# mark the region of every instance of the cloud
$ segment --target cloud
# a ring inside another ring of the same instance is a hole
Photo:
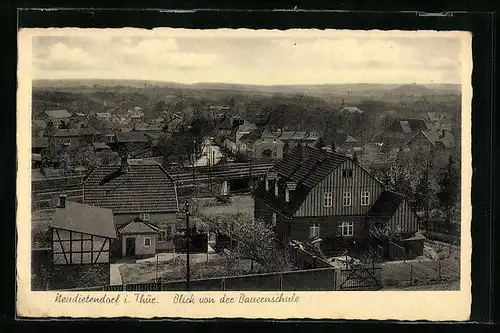
[[[132,38],[120,38],[112,40],[108,38],[93,38],[80,43],[81,47],[71,46],[71,42],[64,43],[60,41],[50,44],[45,52],[38,52],[34,54],[36,58],[34,63],[36,68],[56,70],[77,70],[84,69],[88,71],[95,69],[102,69],[130,71],[137,66],[144,70],[157,70],[161,68],[180,68],[185,69],[210,67],[220,58],[216,53],[198,52],[183,52],[175,39],[143,39],[135,42]]]
[[[375,67],[384,68],[408,68],[439,67],[440,63],[433,62],[432,59],[427,59],[418,49],[415,45],[406,45],[387,39],[362,39],[344,38],[338,39],[292,40],[288,39],[282,40],[273,40],[273,44],[277,46],[281,49],[281,56],[286,54],[291,61],[295,63],[311,63],[318,67],[343,68],[371,68]],[[446,61],[446,58],[441,57],[441,63]],[[447,64],[452,64],[452,60]]]
[[[373,83],[412,83],[440,82],[445,83],[460,82],[459,44],[448,44],[442,40],[419,40],[407,38],[392,39],[384,38],[296,38],[292,36],[284,39],[270,38],[179,38],[132,36],[106,36],[103,32],[103,36],[71,37],[59,37],[34,41],[34,72],[37,78],[115,78],[164,80],[188,83],[199,82],[218,82],[258,84]]]
[[[47,54],[46,52],[43,57],[36,60],[35,63],[42,68],[58,69],[85,68],[93,68],[99,65],[99,62],[97,58],[91,56],[90,54],[78,47],[72,48],[60,42],[58,42],[49,46]]]

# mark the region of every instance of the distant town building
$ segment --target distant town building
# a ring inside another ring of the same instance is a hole
[[[110,113],[106,112],[98,113],[100,112],[96,113],[96,117],[101,120],[105,120],[110,121],[112,120],[112,117]]]
[[[249,133],[242,136],[239,141],[238,150],[243,153],[251,159],[264,160],[277,161],[283,158],[283,150],[284,144],[278,137],[276,134],[263,128],[253,130]]]
[[[291,131],[278,131],[278,138],[283,142],[284,146],[284,152],[285,154],[289,151],[300,145],[306,145],[304,146],[314,147],[320,138],[319,134],[315,132]]]
[[[362,150],[362,145],[352,136],[348,134],[344,133],[337,133],[333,139],[332,147],[334,147],[336,152],[340,153],[345,154],[352,157],[354,153]]]
[[[48,147],[49,143],[49,142],[48,138],[44,137],[32,137],[32,153],[35,154],[40,154],[44,149]]]
[[[55,127],[56,128],[66,128],[69,122],[72,115],[71,113],[64,109],[61,109],[57,110],[49,110],[41,112],[38,116],[37,119],[42,120],[44,120],[46,123],[50,121]]]
[[[432,131],[428,132],[420,131],[411,139],[406,143],[406,147],[407,147],[412,151],[419,151],[419,150],[427,152],[443,150],[447,150],[454,147],[454,140],[453,135],[443,129],[441,132],[437,131]]]

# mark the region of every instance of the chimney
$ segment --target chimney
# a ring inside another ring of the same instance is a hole
[[[301,151],[302,161],[306,161],[309,157],[309,151],[308,147],[304,144],[302,144],[301,147]]]
[[[129,154],[125,155],[123,155],[121,159],[121,170],[123,173],[127,173],[129,171],[130,167],[129,160],[128,162],[129,156]]]
[[[58,208],[65,208],[66,206],[66,195],[64,194],[62,195],[60,195],[59,198]]]

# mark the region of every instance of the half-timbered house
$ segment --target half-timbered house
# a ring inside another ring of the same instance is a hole
[[[411,235],[418,230],[416,215],[412,212],[404,198],[393,202],[397,209],[388,209],[379,202],[386,194],[382,183],[349,157],[304,146],[296,148],[266,174],[265,178],[257,188],[255,194],[255,217],[271,222],[280,238],[285,244],[292,240],[309,241],[322,238],[322,250],[326,253],[340,251],[346,249],[361,249],[371,237],[370,232],[371,215],[374,206],[381,207],[376,213],[385,213],[384,218],[389,217],[390,221],[396,221],[391,227],[399,226],[406,235]]]
[[[114,226],[112,210],[104,208],[68,201],[65,195],[61,195],[60,200],[51,223],[52,245],[52,253],[54,273],[52,284],[54,288],[78,288],[92,284],[96,286],[110,284],[110,244],[112,239],[116,239],[116,232]],[[96,274],[88,274],[92,281],[82,281],[80,277],[93,270]]]

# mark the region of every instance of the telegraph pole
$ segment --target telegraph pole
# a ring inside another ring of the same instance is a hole
[[[190,214],[189,209],[189,203],[187,198],[185,205],[186,215],[186,240],[187,244],[186,249],[186,288],[188,292],[190,289],[190,229],[189,218]]]
[[[193,196],[196,196],[196,188],[195,171],[195,148],[196,142],[197,141],[193,140],[192,161],[192,178],[193,183],[192,187],[193,191]]]

